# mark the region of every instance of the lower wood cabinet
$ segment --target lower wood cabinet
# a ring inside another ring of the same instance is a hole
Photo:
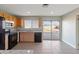
[[[34,32],[20,32],[19,37],[20,35],[20,42],[34,42]]]
[[[40,32],[20,32],[19,34],[20,42],[33,42],[37,43],[38,42],[42,42],[42,33]]]

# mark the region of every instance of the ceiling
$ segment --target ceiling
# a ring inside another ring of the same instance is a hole
[[[0,4],[0,10],[7,11],[7,12],[17,16],[61,16],[65,14],[70,12],[79,7],[79,5],[77,4],[49,4],[48,7],[42,7],[42,4]]]

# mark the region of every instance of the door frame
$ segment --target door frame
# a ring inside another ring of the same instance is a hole
[[[79,49],[79,15],[77,15],[76,18],[76,49]]]

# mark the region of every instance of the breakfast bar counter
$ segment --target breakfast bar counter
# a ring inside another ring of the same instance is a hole
[[[38,30],[30,30],[25,29],[21,30],[18,30],[19,37],[18,35],[19,39],[19,42],[36,42],[34,43],[38,42],[42,42],[42,31]]]

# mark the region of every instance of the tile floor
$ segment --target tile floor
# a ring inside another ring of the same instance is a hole
[[[65,43],[61,41],[51,41],[45,40],[41,43],[20,43],[16,45],[13,49],[9,50],[4,50],[6,51],[2,50],[0,52],[2,54],[79,54],[79,50],[77,50],[73,48]]]

